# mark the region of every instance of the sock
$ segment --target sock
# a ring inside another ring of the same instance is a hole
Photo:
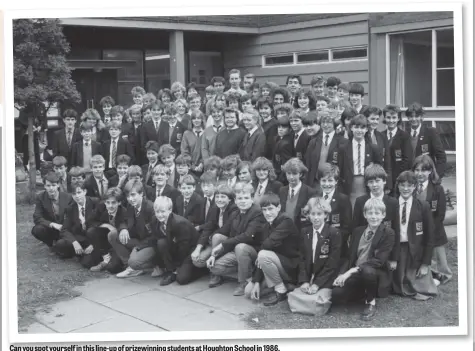
[[[103,260],[105,263],[109,263],[111,259],[111,255],[109,253],[103,256]]]
[[[375,306],[375,299],[373,299],[369,302],[366,301],[366,304],[369,304]]]
[[[274,289],[275,291],[281,294],[285,294],[287,291],[287,290],[284,283],[282,282],[278,284],[274,287]]]

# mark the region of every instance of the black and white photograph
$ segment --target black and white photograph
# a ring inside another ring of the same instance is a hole
[[[40,340],[96,340],[111,333],[129,340],[168,340],[167,332],[201,332],[211,339],[216,332],[280,333],[307,332],[306,337],[333,335],[460,335],[467,327],[467,274],[465,216],[463,128],[464,123],[461,54],[461,10],[454,11],[421,11],[389,12],[347,12],[341,5],[338,12],[307,12],[297,6],[293,13],[257,14],[165,15],[161,10],[112,16],[105,10],[90,11],[90,16],[17,17],[10,20],[12,39],[4,49],[12,64],[5,103],[12,113],[6,132],[11,143],[5,154],[16,163],[7,169],[9,202],[8,239],[12,302],[17,339]]]

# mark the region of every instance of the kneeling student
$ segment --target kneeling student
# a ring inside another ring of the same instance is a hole
[[[300,287],[289,294],[288,300],[291,311],[307,314],[322,315],[326,314],[331,306],[332,285],[335,278],[337,277],[341,253],[341,236],[338,230],[327,223],[327,217],[331,212],[331,208],[327,202],[322,197],[314,197],[309,200],[304,210],[313,226],[302,229],[300,240],[300,255],[298,267],[298,283]]]
[[[346,303],[351,299],[358,300],[364,297],[366,306],[361,316],[362,320],[370,320],[374,316],[376,309],[376,297],[387,297],[389,293],[389,288],[387,283],[389,280],[389,273],[387,269],[388,260],[394,245],[395,239],[395,233],[393,229],[388,227],[382,223],[386,213],[386,208],[383,201],[375,198],[371,198],[364,204],[364,216],[368,222],[367,226],[359,227],[353,230],[350,241],[349,256],[340,269],[341,274],[336,278],[333,284],[332,299],[334,303]]]
[[[259,203],[264,216],[267,222],[263,227],[262,236],[263,240],[258,252],[256,264],[257,266],[252,276],[252,280],[247,284],[245,292],[246,297],[259,300],[261,283],[265,280],[267,287],[272,288],[275,292],[269,299],[264,302],[264,306],[271,306],[283,301],[287,298],[287,288],[284,282],[296,284],[297,276],[297,269],[299,262],[299,241],[300,235],[292,219],[286,213],[280,213],[281,208],[279,197],[275,194],[272,193],[263,195]]]

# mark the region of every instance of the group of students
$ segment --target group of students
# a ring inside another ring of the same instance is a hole
[[[245,75],[242,90],[240,71],[230,70],[229,89],[224,92],[225,78],[214,77],[203,101],[192,83],[186,88],[178,82],[159,92],[158,98],[136,86],[132,91],[134,104],[126,109],[115,105],[111,97],[102,98],[103,116],[91,108],[83,112],[80,124],[75,110],[63,112],[64,129],[57,131],[49,152],[53,169],[44,176],[45,191],[37,196],[32,234],[62,258],[80,257],[81,264],[93,271],[107,270],[120,278],[139,276],[149,269],[153,277],[161,277],[160,285],[185,284],[210,273],[209,287],[221,286],[226,276],[237,273],[238,283],[234,295],[258,300],[267,295],[263,305],[270,306],[287,299],[291,311],[319,315],[327,313],[332,303],[346,303],[352,300],[364,301],[363,319],[370,320],[376,312],[375,301],[392,293],[424,300],[437,295],[437,286],[448,282],[453,277],[444,251],[447,238],[443,225],[446,209],[445,193],[440,183],[447,161],[437,130],[421,125],[425,109],[415,102],[405,110],[411,133],[401,130],[402,114],[398,106],[388,105],[383,109],[362,105],[364,90],[360,84],[343,83],[336,77],[313,77],[310,89],[302,88],[301,76],[288,76],[286,89],[268,81],[260,86],[252,75]],[[388,128],[383,133],[378,130],[381,118]]]

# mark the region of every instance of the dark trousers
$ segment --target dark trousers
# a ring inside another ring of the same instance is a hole
[[[207,274],[207,268],[199,268],[194,265],[191,258],[191,254],[189,254],[183,259],[178,258],[176,253],[177,249],[176,245],[169,245],[167,239],[161,239],[157,241],[157,251],[158,255],[157,259],[159,267],[169,272],[177,272],[176,280],[178,284],[183,285],[187,284]]]
[[[86,237],[93,246],[95,251],[101,256],[106,255],[109,251],[111,247],[109,243],[108,238],[109,230],[106,228],[94,227],[88,229],[86,233]]]
[[[37,239],[41,241],[47,245],[48,247],[52,247],[54,242],[55,241],[59,239],[59,231],[55,229],[47,227],[43,225],[39,224],[40,225],[35,225],[32,229],[32,235]]]
[[[351,301],[357,301],[363,298],[368,302],[372,301],[373,299],[377,297],[378,289],[378,274],[377,269],[369,267],[364,267],[361,271],[350,276],[346,281],[343,287],[334,287],[332,291],[332,302],[335,303],[345,304]]]
[[[53,247],[54,252],[60,257],[64,259],[72,258],[76,256],[76,253],[72,244],[72,243],[64,239],[59,239]],[[90,268],[96,265],[100,262],[102,257],[94,250],[91,254],[83,255],[80,259],[80,263],[86,268]],[[80,238],[77,240],[81,245],[84,250],[91,244],[86,238]]]

